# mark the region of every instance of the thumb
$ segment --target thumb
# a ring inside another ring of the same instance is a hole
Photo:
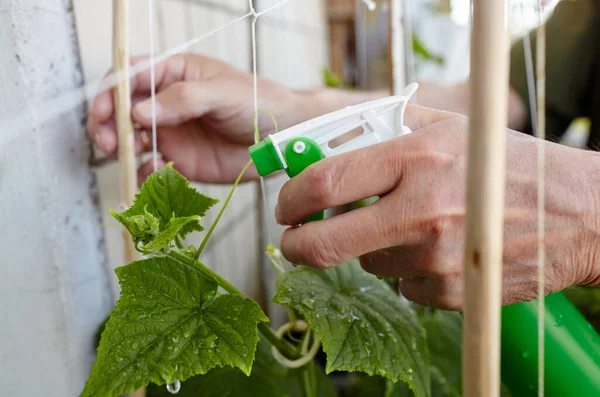
[[[157,125],[165,127],[172,126],[176,126],[192,119],[201,117],[210,111],[215,108],[218,99],[221,95],[218,90],[208,88],[209,84],[205,82],[189,81],[183,81],[172,84],[157,94],[155,108]],[[134,106],[132,113],[133,121],[144,127],[152,127],[152,99],[148,98]]]

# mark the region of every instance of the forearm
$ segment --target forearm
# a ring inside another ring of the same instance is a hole
[[[368,91],[353,91],[338,89],[321,89],[308,91],[298,91],[297,94],[306,120],[349,106],[354,105],[384,97],[390,94],[386,90]],[[454,85],[450,85],[427,81],[419,82],[419,88],[414,96],[413,103],[420,106],[447,111],[460,114],[468,115],[469,109],[469,86],[468,82]],[[516,91],[511,88],[509,90],[507,127],[521,132],[527,124],[527,110],[525,104]]]

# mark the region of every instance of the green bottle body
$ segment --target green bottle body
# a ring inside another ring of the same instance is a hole
[[[546,296],[545,302],[544,387],[545,396],[559,396],[563,397],[574,396],[600,396],[600,336],[578,310],[566,297],[562,292]],[[536,301],[506,306],[502,310],[502,345],[501,352],[502,382],[510,391],[513,397],[538,396],[538,301]]]

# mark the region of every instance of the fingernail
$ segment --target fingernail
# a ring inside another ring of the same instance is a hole
[[[98,147],[104,152],[109,154],[115,151],[117,144],[116,138],[116,134],[110,129],[106,127],[100,127],[97,131],[95,136],[95,140]]]

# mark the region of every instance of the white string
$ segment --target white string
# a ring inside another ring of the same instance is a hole
[[[154,55],[155,51],[154,36],[154,21],[153,0],[148,0],[149,16],[149,30],[150,52],[150,65],[151,87],[151,97],[152,129],[152,145],[153,167],[155,173],[158,169],[158,161],[157,138],[156,104],[156,92],[155,69]]]
[[[290,0],[283,0],[264,10],[258,13],[256,11],[252,0],[248,0],[249,13],[252,17],[251,22],[252,48],[253,90],[254,112],[254,125],[256,129],[254,138],[256,143],[260,142],[260,137],[258,127],[258,118],[259,114],[258,103],[258,85],[257,50],[256,27],[256,23],[259,17],[271,11],[288,2]],[[262,198],[262,205],[264,213],[267,213],[268,206],[267,193],[267,186],[264,178],[260,177],[260,186]],[[268,244],[271,245],[272,236],[270,224],[268,220],[265,221],[266,231],[266,239]]]
[[[253,72],[253,93],[254,115],[254,122],[255,128],[258,123],[258,95],[257,72],[257,54],[256,31],[256,24],[258,16],[255,9],[253,4],[253,0],[248,0],[250,13],[252,14],[251,23],[252,54],[252,58],[253,64],[252,68]],[[256,144],[259,142],[260,138],[258,131],[256,129],[254,139]],[[261,177],[261,183],[263,182]],[[263,193],[264,195],[264,188]]]
[[[530,116],[533,134],[537,137],[538,136],[537,119],[537,106],[535,82],[535,78],[532,53],[531,42],[529,34],[526,34],[523,38],[525,62],[526,74],[530,112]]]
[[[258,86],[257,82],[258,78],[257,73],[257,50],[256,27],[256,23],[259,17],[267,13],[288,2],[290,0],[283,0],[264,10],[258,13],[256,11],[254,7],[253,0],[248,0],[250,15],[252,16],[251,23],[252,49],[253,68],[253,73],[254,117],[257,123],[258,121]],[[259,142],[261,138],[257,135],[255,135],[255,143]]]

